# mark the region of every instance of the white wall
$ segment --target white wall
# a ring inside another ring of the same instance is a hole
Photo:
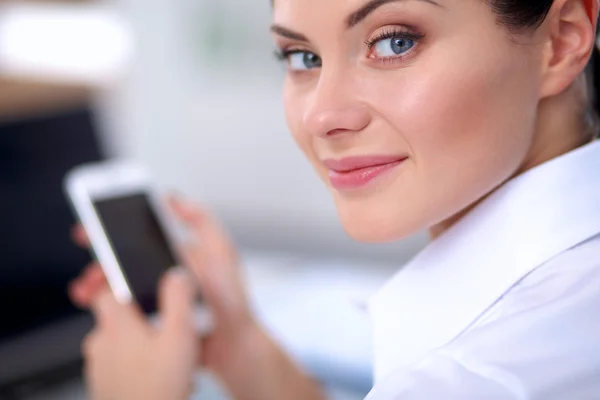
[[[292,141],[285,125],[280,97],[281,67],[274,61],[268,29],[270,10],[268,1],[222,0],[112,0],[131,22],[137,37],[137,53],[132,73],[123,86],[105,94],[100,102],[104,118],[101,122],[111,136],[108,142],[112,152],[139,158],[150,165],[163,183],[209,206],[223,219],[234,234],[245,245],[294,250],[337,257],[364,256],[402,261],[423,244],[423,236],[392,245],[359,245],[347,238],[339,225],[330,197]],[[211,4],[223,7],[223,24],[215,24],[218,18],[206,11]],[[220,41],[211,48],[202,40],[211,29]]]

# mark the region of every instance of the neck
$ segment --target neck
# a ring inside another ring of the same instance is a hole
[[[581,112],[573,113],[573,104],[581,103],[580,87],[574,84],[571,88],[559,96],[543,100],[540,104],[536,131],[533,136],[526,156],[516,171],[506,179],[504,183],[543,163],[573,150],[592,141],[595,136],[595,132],[585,121]],[[494,192],[492,191],[449,218],[433,226],[429,230],[430,239],[434,240],[459,221],[481,202]]]

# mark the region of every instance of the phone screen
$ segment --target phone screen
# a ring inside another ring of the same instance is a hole
[[[120,197],[94,201],[95,207],[113,250],[128,282],[132,295],[145,313],[154,313],[158,310],[157,297],[158,285],[164,273],[170,268],[176,265],[177,261],[145,193],[141,193]]]

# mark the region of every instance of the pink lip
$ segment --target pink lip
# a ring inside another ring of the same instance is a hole
[[[332,186],[339,190],[351,190],[360,189],[375,179],[398,166],[409,157],[403,156],[366,156],[364,157],[352,157],[339,160],[325,160],[324,164],[329,170],[329,176]]]

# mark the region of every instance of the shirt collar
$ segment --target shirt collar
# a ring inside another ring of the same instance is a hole
[[[472,211],[440,237],[432,242],[369,300],[369,308],[374,324],[375,348],[375,380],[380,380],[396,369],[402,368],[419,360],[429,352],[450,342],[464,331],[522,278],[538,266],[564,251],[600,233],[600,141],[596,141],[541,165],[509,181],[476,207]]]

